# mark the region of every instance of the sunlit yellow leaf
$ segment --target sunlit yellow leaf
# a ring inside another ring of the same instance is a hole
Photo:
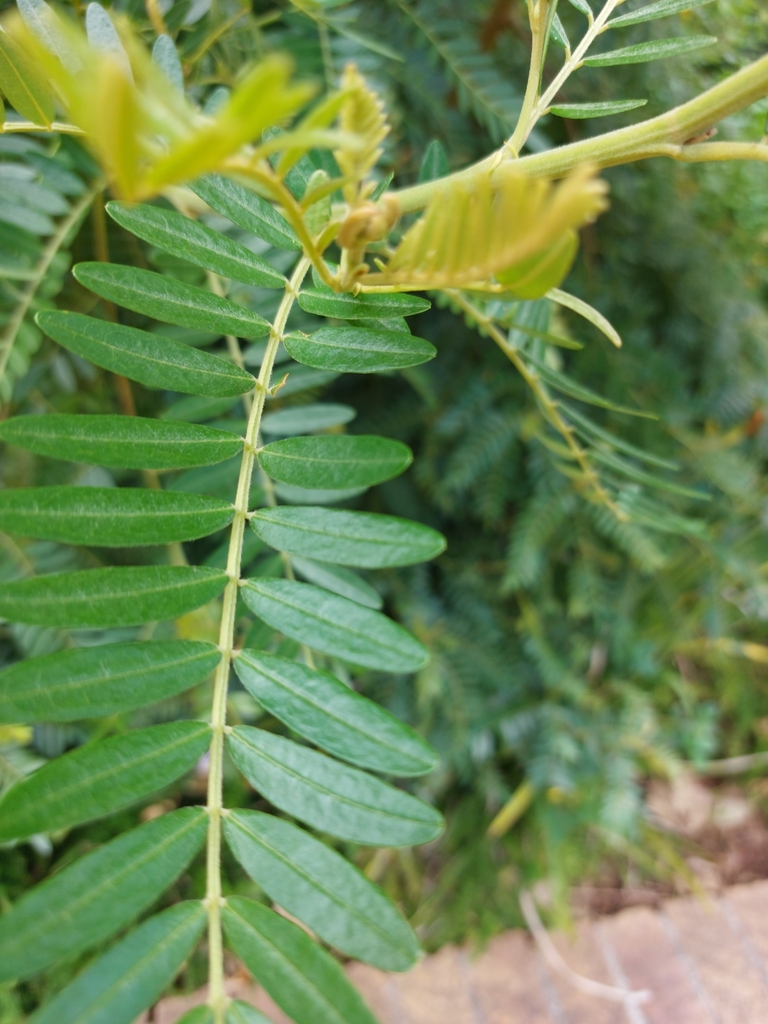
[[[5,32],[0,29],[0,90],[21,116],[39,126],[48,126],[54,121],[55,113],[52,95],[46,79],[34,62],[21,47]]]
[[[578,235],[574,230],[570,229],[543,251],[516,263],[504,270],[496,273],[496,279],[503,284],[519,299],[534,300],[543,296],[552,288],[556,287],[564,280],[574,261],[578,248]]]
[[[339,128],[360,140],[354,148],[341,147],[334,151],[334,155],[343,175],[352,180],[344,189],[345,200],[352,204],[358,199],[358,183],[364,180],[381,155],[381,144],[389,131],[382,100],[370,87],[354,65],[350,64],[345,68],[341,84],[344,100],[340,108]],[[375,184],[370,183],[371,190]]]

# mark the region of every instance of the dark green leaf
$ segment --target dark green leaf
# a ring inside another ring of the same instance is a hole
[[[106,208],[111,217],[129,231],[158,248],[225,277],[256,286],[280,289],[285,286],[285,278],[265,261],[234,240],[176,212],[149,205],[132,206],[128,204],[111,202]]]
[[[239,897],[231,897],[221,912],[227,943],[277,1004],[297,1024],[378,1024],[345,975],[340,965],[298,926],[259,903]]]
[[[570,50],[570,42],[564,27],[556,12],[553,16],[550,31],[550,37],[559,45],[566,50]]]
[[[165,420],[191,422],[204,422],[223,415],[242,403],[242,399],[238,396],[221,398],[206,396],[191,395],[176,401],[161,414],[161,418]]]
[[[228,1006],[226,1011],[225,1024],[272,1024],[272,1022],[259,1011],[251,1005],[239,1000],[233,1000]],[[200,1024],[205,1024],[201,1020]]]
[[[143,469],[166,469],[185,468],[213,464],[232,458],[242,450],[242,440],[222,431],[201,426],[128,416],[47,414],[15,417],[0,423],[0,439],[41,455],[118,468]]]
[[[208,748],[210,741],[210,729],[205,723],[177,721],[158,725],[90,743],[49,762],[11,788],[0,801],[0,842],[73,826],[109,814],[163,789],[190,769]]]
[[[246,726],[236,726],[228,736],[229,749],[237,766],[260,793],[276,807],[320,830],[350,841],[368,845],[409,846],[431,841],[441,832],[442,818],[434,808],[366,773],[275,734]]]
[[[592,10],[586,0],[567,0],[571,5],[581,13],[590,18],[592,18]]]
[[[549,385],[568,396],[589,404],[616,412],[643,418],[656,419],[655,414],[636,409],[615,404],[577,382],[571,378],[552,369],[545,363],[535,358],[527,351],[524,358],[535,367],[540,377]]]
[[[595,67],[615,66],[642,63],[681,55],[714,45],[717,41],[716,37],[704,36],[684,36],[674,38],[653,40],[585,58],[583,62],[586,66]]]
[[[158,335],[71,312],[45,311],[37,315],[36,320],[45,333],[69,350],[97,365],[151,387],[202,395],[225,396],[240,395],[252,389],[256,381],[250,374],[224,359]]]
[[[302,578],[311,583],[370,608],[380,610],[384,602],[378,592],[357,574],[346,568],[316,562],[310,559],[293,556],[291,560],[293,567]]]
[[[319,937],[347,955],[389,971],[408,970],[418,960],[419,948],[413,932],[386,896],[341,855],[299,828],[274,816],[247,810],[236,810],[225,817],[224,829],[227,842],[240,863],[270,898],[313,930]]]
[[[233,224],[281,249],[292,250],[301,250],[301,245],[289,223],[264,199],[230,179],[217,175],[210,175],[197,179],[191,186],[194,192],[216,211],[229,219]]]
[[[286,438],[267,445],[259,454],[259,460],[265,471],[276,480],[306,488],[345,489],[370,486],[398,476],[411,464],[413,456],[409,448],[400,442],[372,435],[353,436],[343,435]]]
[[[220,652],[213,643],[175,640],[149,643],[124,643],[69,649],[17,662],[0,671],[0,723],[70,721],[107,716],[142,707],[185,691],[203,680],[214,670],[220,659]]]
[[[567,416],[576,426],[576,431],[586,438],[591,441],[595,438],[604,442],[612,447],[629,455],[651,464],[674,471],[680,470],[679,464],[671,460],[665,459],[635,446],[600,427],[568,405],[560,403]]]
[[[436,356],[436,349],[429,342],[405,332],[374,329],[358,326],[325,326],[311,335],[292,334],[285,337],[285,347],[294,359],[301,363],[320,369],[332,369],[341,372],[370,373],[388,371],[422,364]]]
[[[202,1004],[191,1009],[177,1019],[176,1024],[215,1024],[215,1022],[212,1009],[207,1004]],[[226,1019],[227,1024],[231,1021],[228,1014]],[[262,1019],[266,1022],[266,1017]],[[236,1019],[232,1018],[233,1022]]]
[[[49,539],[65,543],[95,546],[141,546],[191,540],[208,535],[228,525],[233,519],[235,507],[217,499],[150,489],[51,486],[0,490],[0,530],[19,536]]]
[[[648,101],[644,99],[638,100],[627,100],[572,104],[558,104],[549,108],[549,112],[557,116],[572,119],[584,119],[608,116],[629,111],[646,105]]]
[[[659,0],[659,1],[612,19],[608,23],[608,28],[629,26],[665,17],[700,7],[713,2],[713,0]]]
[[[310,585],[287,580],[249,579],[240,590],[248,607],[259,617],[283,634],[324,653],[336,656],[355,664],[392,672],[414,672],[426,665],[430,655],[425,647],[401,626],[379,613],[353,602]]]
[[[30,1024],[132,1024],[141,1012],[156,1001],[192,952],[205,926],[207,915],[202,903],[189,901],[174,906],[147,920],[87,968],[30,1018]]]
[[[153,903],[182,872],[203,844],[207,830],[208,816],[203,808],[184,808],[149,822],[120,836],[60,871],[25,894],[0,920],[0,982],[26,979],[62,960],[78,954],[108,939]]]
[[[331,403],[318,403],[292,407],[263,415],[260,427],[264,433],[289,436],[315,432],[346,424],[355,418],[357,414],[355,410],[349,406]]]
[[[245,308],[201,288],[155,272],[122,265],[94,262],[77,264],[72,270],[79,282],[100,296],[134,311],[161,321],[198,330],[208,330],[253,339],[269,334],[270,325],[266,320]]]
[[[353,764],[389,774],[407,776],[424,774],[434,769],[438,762],[437,755],[413,730],[372,701],[360,695],[335,677],[286,658],[260,651],[244,649],[235,658],[235,669],[243,685],[269,712],[289,726],[292,731],[310,740],[318,746]]]
[[[445,540],[438,532],[427,526],[393,516],[318,507],[276,507],[256,510],[252,515],[251,526],[262,539],[276,549],[337,564],[373,568],[379,568],[414,564],[434,558],[445,549]]]
[[[0,595],[0,615],[11,621],[67,628],[100,628],[118,625],[133,625],[178,617],[212,600],[220,594],[227,582],[226,573],[204,567],[162,566],[112,567],[60,573],[12,581],[5,584]]]
[[[431,308],[431,303],[424,299],[405,293],[384,293],[352,295],[348,293],[336,294],[329,290],[316,289],[301,291],[298,298],[300,307],[307,312],[319,315],[348,320],[354,320],[362,318],[397,317],[418,314]]]

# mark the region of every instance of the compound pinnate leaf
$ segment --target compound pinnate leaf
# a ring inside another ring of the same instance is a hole
[[[182,692],[202,681],[214,670],[222,655],[214,644],[201,641],[175,640],[158,642],[110,644],[84,648],[73,648],[17,662],[0,671],[0,722],[64,722],[111,715],[145,706]]]
[[[263,905],[241,897],[228,898],[221,913],[228,944],[281,1009],[297,1024],[378,1024],[337,962],[314,942],[301,928]]]
[[[425,666],[429,660],[429,651],[404,628],[382,614],[314,586],[289,580],[250,579],[245,581],[241,591],[245,603],[258,617],[285,635],[321,652],[341,658],[351,663],[390,672],[414,672]]]
[[[272,1022],[254,1007],[240,1000],[232,1000],[227,1008],[225,1018],[225,1024],[272,1024]],[[208,1024],[201,1020],[198,1024]],[[180,1020],[179,1024],[183,1024]]]
[[[418,958],[419,947],[412,930],[385,895],[341,855],[293,824],[270,815],[248,810],[236,810],[225,817],[224,831],[229,846],[245,869],[270,898],[311,928],[322,939],[349,956],[389,971],[408,970]]]
[[[556,104],[549,108],[549,112],[560,117],[574,119],[584,119],[609,116],[639,108],[647,104],[647,99],[633,100],[607,101],[591,103],[565,104]]]
[[[86,855],[26,893],[0,920],[0,981],[21,980],[31,977],[61,960],[75,955],[102,942],[121,929],[155,901],[186,867],[205,841],[208,819],[204,808],[185,808],[165,815],[119,836],[95,851]]]
[[[205,723],[178,721],[153,726],[87,744],[50,761],[10,789],[0,801],[0,842],[73,826],[112,813],[169,785],[191,768],[209,747],[210,729]]]
[[[292,555],[291,561],[295,570],[304,580],[370,608],[380,610],[383,605],[383,600],[377,591],[356,573],[346,568]]]
[[[51,486],[0,490],[0,530],[17,536],[39,538],[73,544],[122,547],[163,544],[197,539],[227,526],[234,517],[234,506],[214,498],[152,489]]]
[[[12,621],[67,628],[101,628],[119,625],[136,625],[180,616],[214,599],[224,588],[228,579],[224,572],[206,567],[166,566],[114,567],[59,573],[13,581],[5,584],[0,595],[0,615]]]
[[[588,67],[604,67],[643,63],[685,54],[713,45],[717,42],[717,38],[709,36],[685,36],[666,39],[654,40],[587,57],[582,62]]]
[[[368,845],[407,846],[430,842],[442,830],[442,817],[434,808],[364,772],[340,763],[334,759],[278,735],[248,726],[236,726],[228,736],[228,744],[235,764],[257,790],[276,807],[317,829],[350,841]]]
[[[167,389],[186,393],[217,396],[240,395],[252,389],[255,382],[250,374],[220,357],[195,349],[180,342],[151,333],[72,312],[47,311],[37,314],[36,321],[47,335],[69,350],[97,365],[153,388]]]
[[[351,436],[345,435],[330,435],[326,436],[288,438],[268,444],[259,454],[259,461],[266,472],[276,480],[306,488],[343,489],[372,486],[399,475],[411,464],[413,456],[409,448],[400,442],[372,435]]]
[[[261,429],[263,433],[288,436],[321,431],[348,423],[356,417],[357,413],[352,407],[333,403],[315,403],[283,409],[264,415],[261,422]]]
[[[336,294],[329,290],[316,290],[300,291],[298,298],[300,307],[307,312],[323,316],[349,320],[408,316],[424,312],[431,308],[431,303],[424,299],[404,293],[396,294],[381,293],[377,294],[362,294],[355,296],[348,294]]]
[[[244,246],[226,236],[174,211],[147,205],[133,206],[125,203],[111,202],[105,208],[114,220],[129,231],[158,248],[225,277],[251,285],[272,288],[283,288],[286,279],[267,263]]]
[[[438,762],[437,755],[414,731],[371,700],[360,695],[329,673],[322,672],[286,658],[260,651],[243,649],[235,660],[235,669],[246,690],[273,715],[289,726],[291,730],[338,757],[359,766],[394,775],[421,775],[433,770]]]
[[[434,558],[445,549],[445,539],[438,532],[427,526],[397,517],[379,514],[318,507],[279,507],[259,509],[251,517],[251,526],[262,539],[276,549],[342,565],[377,568],[414,564]]]
[[[48,414],[18,416],[0,423],[0,439],[40,455],[116,468],[139,469],[181,469],[214,464],[234,457],[242,450],[243,441],[222,430],[180,422],[172,422],[132,416]]]
[[[382,372],[423,364],[436,356],[436,349],[427,341],[402,331],[393,331],[356,326],[326,326],[311,335],[292,334],[285,337],[285,347],[296,361],[320,369],[332,369],[341,372],[367,373]]]
[[[202,903],[190,901],[178,904],[148,919],[87,968],[30,1018],[30,1024],[131,1024],[145,1009],[156,1001],[192,952],[205,926],[207,915]]]
[[[164,322],[197,330],[208,330],[253,339],[269,334],[270,325],[266,320],[245,308],[201,288],[155,272],[127,266],[94,262],[78,264],[72,271],[79,282],[100,296],[134,311]]]
[[[659,1],[612,19],[608,23],[607,28],[626,27],[688,11],[705,5],[714,2],[714,0],[659,0]]]
[[[208,204],[212,209],[226,217],[237,226],[281,249],[290,250],[301,250],[301,245],[289,223],[267,202],[259,196],[233,181],[218,175],[210,175],[197,179],[191,186],[194,192]]]
[[[45,126],[52,124],[55,114],[52,92],[38,67],[13,39],[4,31],[0,31],[0,90],[21,116],[36,125]]]

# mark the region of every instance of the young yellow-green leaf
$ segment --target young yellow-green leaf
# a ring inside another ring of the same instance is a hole
[[[270,288],[281,288],[285,286],[285,278],[265,261],[240,244],[225,235],[176,212],[154,206],[110,202],[105,209],[114,220],[129,231],[158,248],[222,276],[251,285]]]
[[[379,568],[414,564],[432,559],[445,550],[445,539],[438,532],[427,526],[397,517],[379,514],[317,507],[275,507],[255,510],[251,519],[251,526],[262,539],[276,549],[337,564],[372,568]]]
[[[437,350],[427,341],[402,331],[391,331],[355,326],[327,326],[321,328],[310,336],[296,333],[287,336],[284,343],[287,350],[296,361],[319,369],[332,369],[341,372],[368,373],[382,372],[419,365],[433,358]]]
[[[496,277],[515,297],[528,301],[541,299],[554,287],[561,283],[571,268],[578,250],[578,234],[572,230],[566,232],[550,246],[541,252],[527,258],[502,271],[497,272]],[[565,347],[570,347],[576,343],[571,343],[566,339],[558,338],[557,342]],[[547,340],[553,336],[544,333],[543,340]]]
[[[411,464],[413,456],[409,448],[400,442],[372,435],[350,436],[344,434],[327,436],[286,438],[267,445],[259,454],[259,461],[266,472],[277,481],[306,488],[341,489],[372,486],[399,475]]]
[[[622,348],[622,340],[618,333],[609,321],[595,309],[583,300],[557,288],[552,288],[547,297],[558,304],[575,312],[591,323],[599,330],[618,348]]]
[[[272,1022],[254,1007],[249,1004],[239,1000],[232,1000],[227,1007],[225,1018],[225,1024],[272,1024]],[[189,1024],[213,1024],[213,1017],[209,1022],[208,1020],[190,1021]],[[182,1024],[182,1019],[177,1023]]]
[[[295,406],[264,415],[261,422],[261,428],[263,433],[287,436],[297,435],[325,430],[348,423],[356,417],[357,413],[352,407],[333,403],[315,403],[307,405]]]
[[[0,920],[0,982],[24,980],[62,960],[74,956],[104,941],[123,928],[156,900],[187,866],[205,841],[208,819],[204,809],[191,807],[172,812],[121,835],[60,871],[22,896]]]
[[[240,395],[253,389],[255,381],[250,374],[224,359],[152,333],[67,311],[45,311],[37,314],[36,321],[46,334],[64,347],[99,366],[151,387],[199,395],[226,396]]]
[[[281,1009],[297,1024],[378,1024],[337,962],[311,939],[300,927],[259,903],[240,897],[231,897],[222,910],[222,920],[228,944]]]
[[[45,126],[51,125],[55,117],[55,110],[51,91],[39,68],[21,48],[6,32],[0,29],[0,90],[21,116],[36,125]]]
[[[684,36],[653,40],[584,58],[583,64],[590,67],[606,67],[642,63],[681,55],[714,45],[717,41],[717,37],[705,36]]]
[[[234,506],[218,499],[151,489],[51,486],[47,487],[7,489],[0,491],[0,529],[15,536],[38,538],[79,545],[124,547],[161,544],[191,540],[208,535],[227,526],[234,518]]]
[[[356,573],[348,569],[292,555],[291,563],[300,577],[309,582],[367,607],[379,610],[383,607],[383,600],[379,593]]]
[[[350,841],[368,845],[409,846],[432,841],[442,830],[442,818],[434,808],[368,774],[278,735],[248,726],[236,726],[228,736],[228,744],[235,764],[257,790],[276,807],[317,829]]]
[[[17,662],[0,671],[0,723],[75,721],[95,717],[103,717],[139,708],[183,692],[205,679],[216,668],[221,654],[214,644],[201,641],[175,640],[162,642],[124,643],[69,649]]]
[[[278,248],[286,250],[301,250],[301,245],[291,226],[273,206],[265,200],[236,182],[218,175],[209,175],[196,180],[191,186],[194,192],[215,211],[226,217],[235,225]]]
[[[416,296],[405,293],[362,293],[356,296],[346,293],[335,293],[330,290],[317,289],[301,291],[298,297],[300,307],[307,312],[318,315],[348,320],[397,317],[413,315],[423,312],[431,308],[431,302]]]
[[[202,903],[189,901],[175,905],[150,918],[92,963],[60,992],[29,1019],[29,1024],[131,1024],[145,1009],[156,1001],[191,954],[205,926],[207,915]]]
[[[438,763],[437,755],[414,731],[371,700],[358,694],[332,675],[280,656],[244,648],[235,659],[235,671],[245,687],[269,712],[289,726],[292,731],[310,740],[318,746],[351,763],[388,774],[404,776],[420,775],[432,771]]]
[[[713,2],[713,0],[658,0],[658,2],[640,8],[610,20],[606,28],[626,27],[688,11]]]
[[[285,635],[321,652],[341,658],[351,663],[390,672],[415,672],[429,662],[429,651],[405,629],[382,614],[314,586],[293,581],[256,578],[245,581],[241,592],[247,606],[260,618]]]
[[[0,802],[0,842],[74,826],[112,813],[162,789],[190,770],[209,747],[211,729],[203,722],[177,721],[157,725],[89,743],[48,762],[8,790]]]
[[[136,625],[159,620],[175,618],[211,601],[220,594],[228,580],[224,572],[204,567],[158,565],[135,567],[111,567],[58,573],[6,582],[0,592],[0,616],[14,622],[68,628],[101,628],[120,625]]]
[[[252,339],[263,337],[269,333],[270,324],[263,318],[247,309],[204,289],[152,271],[122,265],[95,262],[78,264],[72,271],[79,282],[98,295],[134,311],[164,322],[198,330],[210,331]]]
[[[227,432],[203,426],[130,416],[49,414],[18,416],[0,423],[0,439],[40,455],[109,467],[135,469],[179,469],[214,464],[234,457],[241,451],[243,442]]]
[[[419,947],[414,933],[387,897],[356,868],[337,852],[294,825],[275,816],[248,810],[236,810],[225,817],[224,830],[228,845],[248,873],[270,898],[309,927],[323,940],[349,956],[388,971],[408,970],[418,959]]]
[[[556,104],[549,108],[549,112],[560,117],[574,119],[584,119],[608,116],[629,111],[647,105],[647,98],[638,100],[625,100],[570,104]]]

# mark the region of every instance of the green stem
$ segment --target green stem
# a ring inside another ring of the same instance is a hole
[[[497,154],[497,164],[503,160],[509,151],[516,158],[535,122],[531,118],[537,104],[546,48],[546,27],[549,20],[546,0],[538,0],[530,12],[530,21],[532,36],[532,45],[527,86],[517,124],[513,134]]]
[[[249,494],[256,457],[260,425],[277,349],[284,336],[288,316],[310,264],[306,257],[301,257],[286,289],[271,330],[255,390],[247,427],[235,502],[235,513],[231,532],[226,571],[229,579],[224,592],[219,638],[221,657],[215,677],[211,719],[212,738],[210,753],[207,806],[209,817],[206,863],[207,871],[206,905],[208,913],[209,963],[209,1003],[214,1015],[214,1024],[223,1024],[228,1000],[224,988],[223,944],[221,922],[221,821],[223,813],[223,764],[227,693],[234,639],[234,632],[244,533],[249,509]]]

